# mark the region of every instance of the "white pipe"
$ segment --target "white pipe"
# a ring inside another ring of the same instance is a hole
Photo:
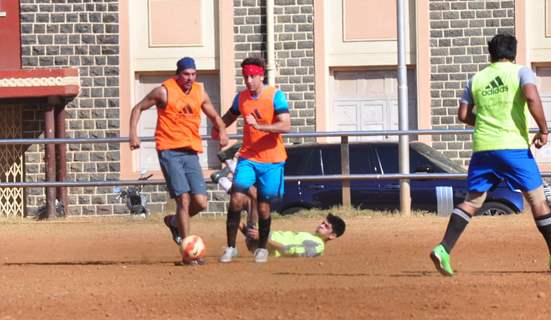
[[[274,0],[266,0],[266,12],[267,48],[267,66],[268,84],[273,86],[275,83],[275,47],[274,42],[275,38],[274,25]]]
[[[397,0],[397,16],[398,50],[398,94],[399,116],[399,130],[408,130],[408,97],[407,74],[405,54],[406,44],[405,19],[405,15],[404,0]],[[409,163],[409,136],[403,135],[399,137],[399,165],[401,174],[408,174],[410,170]],[[410,185],[408,179],[400,179],[400,210],[403,215],[411,215],[411,202]]]

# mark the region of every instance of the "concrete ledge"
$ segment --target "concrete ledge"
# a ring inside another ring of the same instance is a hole
[[[80,87],[79,70],[76,68],[64,68],[62,69],[29,69],[7,70],[0,70],[0,98],[17,98],[36,97],[59,96],[74,96],[78,95]]]

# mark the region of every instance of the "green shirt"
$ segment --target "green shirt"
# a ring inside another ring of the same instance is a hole
[[[507,62],[498,62],[492,64],[476,74],[472,80],[472,93],[476,107],[476,118],[473,139],[473,151],[516,149],[525,149],[529,147],[527,106],[519,80],[519,71],[522,66]]]
[[[318,236],[314,234],[306,232],[280,231],[273,231],[270,235],[270,240],[277,242],[284,246],[284,251],[275,250],[271,250],[271,254],[277,257],[282,256],[302,256],[311,257],[321,255],[323,254],[325,247],[324,241]]]

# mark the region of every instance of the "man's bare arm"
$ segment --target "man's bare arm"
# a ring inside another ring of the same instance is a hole
[[[212,139],[219,139],[220,147],[225,147],[228,143],[228,137],[226,131],[226,127],[224,122],[220,116],[219,116],[211,102],[210,98],[206,92],[204,92],[203,104],[202,105],[202,110],[209,119],[213,124],[214,128],[213,127]]]
[[[140,147],[140,140],[137,134],[137,126],[142,112],[150,108],[155,105],[159,107],[165,107],[167,100],[167,93],[164,87],[161,86],[154,89],[149,93],[137,104],[133,108],[131,112],[129,132],[129,144],[131,151]]]
[[[536,148],[540,148],[547,144],[548,138],[548,132],[549,132],[542,104],[536,85],[529,83],[522,86],[522,90],[528,105],[528,109],[538,126],[539,131],[534,137],[532,141]]]
[[[277,250],[284,254],[286,251],[286,249],[284,245],[280,243],[269,239],[267,245],[267,246],[270,251],[273,250]]]
[[[462,102],[461,102],[459,107],[458,114],[458,119],[462,122],[466,124],[471,126],[475,126],[476,115],[473,112],[474,105],[469,104]]]
[[[239,116],[238,114],[234,114],[231,110],[231,107],[222,117],[222,119],[226,127],[227,128],[233,124],[237,119]]]
[[[277,121],[272,124],[259,124],[256,120],[252,114],[246,115],[245,121],[256,129],[262,131],[273,133],[288,133],[291,129],[290,115],[286,112],[287,113],[281,113],[277,115]]]

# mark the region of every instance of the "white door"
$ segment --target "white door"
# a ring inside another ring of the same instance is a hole
[[[160,171],[157,154],[155,147],[155,142],[143,142],[134,161],[134,170],[139,171],[143,170],[150,171]],[[174,74],[166,73],[168,74],[157,74],[153,75],[147,74],[141,74],[136,77],[136,101],[139,101],[154,88],[158,86],[165,80]],[[219,112],[220,108],[219,90],[219,79],[218,74],[201,74],[199,71],[197,81],[202,82],[204,85],[216,110]],[[154,136],[156,126],[157,116],[156,107],[152,107],[142,113],[138,126],[138,136]],[[202,168],[206,169],[211,168],[216,168],[219,164],[216,154],[218,150],[218,142],[209,140],[203,140],[203,145],[204,151],[199,157]],[[211,124],[203,113],[202,115],[200,130],[200,135],[210,135]]]
[[[536,67],[536,72],[538,79],[539,92],[542,102],[545,115],[548,127],[551,127],[551,67]],[[535,155],[539,163],[540,162],[551,163],[551,146],[548,142],[548,144],[535,152]],[[538,128],[535,122],[531,117],[530,128]]]
[[[330,112],[330,130],[341,131],[359,131],[392,130],[398,129],[397,79],[395,70],[360,71],[333,71],[331,80],[332,98],[333,102]],[[408,70],[409,120],[410,129],[416,129],[416,99],[415,74],[413,70]],[[366,141],[397,140],[398,136],[373,136],[350,139]]]

